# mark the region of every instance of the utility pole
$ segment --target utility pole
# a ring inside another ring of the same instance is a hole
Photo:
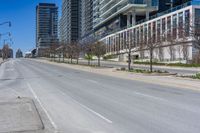
[[[9,21],[5,21],[7,22],[0,23],[0,27],[2,25],[8,24],[9,27],[11,27],[11,22]]]

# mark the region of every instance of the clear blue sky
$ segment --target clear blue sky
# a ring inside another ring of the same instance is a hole
[[[12,46],[13,50],[15,51],[19,48],[23,50],[23,52],[27,51],[35,47],[35,28],[36,30],[35,23],[35,19],[36,5],[39,3],[56,3],[59,7],[59,11],[61,10],[61,6],[62,0],[0,0],[0,23],[4,22],[5,21],[11,21],[12,23],[12,27],[10,28],[9,29],[7,25],[1,26],[0,27],[0,33],[11,32],[12,34],[12,38],[14,42],[14,43]],[[7,36],[3,36],[0,41],[0,48],[2,48],[4,38],[5,39],[9,37]]]

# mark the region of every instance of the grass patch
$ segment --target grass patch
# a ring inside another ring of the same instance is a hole
[[[160,74],[165,73],[165,74],[170,72],[158,70],[154,70],[152,73],[150,70],[140,69],[134,69],[128,70],[125,68],[121,68],[116,70],[120,71],[124,71],[136,73],[143,73],[148,74],[155,73]]]
[[[165,66],[169,66],[180,67],[200,67],[200,64],[190,64],[176,63],[172,63],[168,64],[164,63],[153,62],[153,65]],[[134,64],[141,64],[146,65],[150,65],[150,62],[134,62]]]

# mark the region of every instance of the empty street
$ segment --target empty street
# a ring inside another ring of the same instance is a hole
[[[164,86],[137,81],[111,77],[73,69],[27,59],[10,59],[10,60],[2,64],[0,68],[0,99],[9,99],[19,97],[28,97],[34,99],[41,107],[55,131],[59,133],[190,133],[200,133],[200,92],[187,89]]]

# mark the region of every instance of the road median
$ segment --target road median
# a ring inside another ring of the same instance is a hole
[[[46,63],[50,64],[64,67],[77,70],[88,72],[91,72],[97,74],[108,76],[125,79],[138,81],[148,83],[160,85],[162,85],[179,88],[184,89],[188,89],[198,91],[200,91],[199,87],[200,85],[200,84],[199,80],[191,79],[187,78],[183,78],[177,77],[170,75],[165,76],[153,75],[147,75],[136,73],[132,73],[120,71],[118,71],[114,68],[108,68],[102,69],[93,67],[77,65],[62,63],[51,62],[51,61],[43,59],[31,59],[42,63]]]

